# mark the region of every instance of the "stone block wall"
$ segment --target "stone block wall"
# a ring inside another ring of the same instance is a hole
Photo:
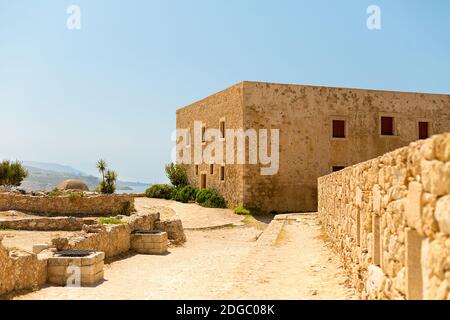
[[[22,230],[33,231],[79,231],[83,229],[83,225],[92,225],[97,223],[96,219],[88,218],[60,217],[40,217],[38,218],[26,218],[2,221],[0,219],[0,229]]]
[[[134,209],[134,195],[101,195],[69,196],[36,196],[11,193],[0,193],[0,211],[14,210],[48,216],[60,216],[64,215],[77,217],[92,216],[102,216],[129,215]]]
[[[0,296],[11,291],[29,289],[45,284],[47,275],[47,260],[38,258],[37,255],[33,254],[16,251],[10,251],[3,247],[0,237]]]
[[[124,218],[124,223],[119,225],[105,225],[103,230],[98,232],[86,233],[80,236],[75,236],[68,238],[59,238],[54,240],[54,244],[58,250],[94,250],[104,252],[107,259],[128,252],[130,249],[130,244],[131,232],[138,230],[153,230],[155,226],[156,221],[159,220],[159,213],[151,213],[140,215],[136,214],[129,217]]]
[[[341,256],[345,267],[351,274],[352,283],[357,289],[363,299],[450,299],[450,133],[434,136],[429,139],[412,143],[408,146],[333,174],[318,179],[319,216],[330,241]]]

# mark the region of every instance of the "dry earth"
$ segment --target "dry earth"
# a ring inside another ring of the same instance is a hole
[[[292,222],[287,222],[273,245],[259,246],[257,240],[261,233],[262,223],[248,217],[244,220],[225,210],[207,209],[211,216],[206,223],[197,217],[206,214],[203,209],[195,205],[174,204],[170,202],[142,199],[138,206],[163,206],[168,204],[192,230],[186,230],[188,241],[183,247],[170,247],[170,254],[163,256],[132,255],[106,266],[104,282],[92,288],[70,288],[48,287],[36,292],[17,297],[17,299],[350,299],[354,298],[353,290],[346,286],[346,277],[337,260],[322,240],[322,232],[315,215],[302,215]],[[225,226],[219,228],[220,223]]]

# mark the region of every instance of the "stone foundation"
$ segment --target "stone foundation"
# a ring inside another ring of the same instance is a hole
[[[96,232],[92,231],[92,233],[85,232],[84,235],[71,237],[72,238],[58,238],[53,240],[54,246],[59,250],[94,250],[104,252],[107,258],[111,258],[113,257],[129,251],[131,247],[130,241],[132,232],[136,230],[154,230],[156,221],[159,220],[159,213],[150,213],[141,215],[138,214],[123,218],[123,224],[117,225],[104,225]]]
[[[409,147],[402,148],[377,158],[345,169],[339,172],[319,178],[319,217],[330,240],[342,258],[345,267],[351,274],[353,284],[364,299],[450,299],[450,134],[436,135],[430,139],[412,143]]]
[[[49,218],[43,217],[41,218],[23,218],[11,220],[4,221],[0,221],[0,229],[22,230],[31,231],[79,231],[83,229],[83,225],[92,225],[97,223],[96,219],[86,218],[62,217]]]
[[[167,253],[168,238],[168,234],[165,232],[161,232],[155,231],[155,233],[140,233],[138,232],[131,235],[131,249],[136,252],[142,254],[163,254]]]
[[[103,273],[105,253],[101,252],[97,252],[85,257],[62,257],[54,256],[48,259],[48,283],[53,285],[64,286],[69,285],[76,286],[77,284],[75,278],[79,277],[80,285],[83,286],[89,286],[94,285],[100,282],[104,279],[104,271]]]
[[[92,216],[105,217],[120,215],[128,215],[134,211],[134,195],[105,195],[101,194],[97,195],[71,196],[39,196],[25,195],[13,193],[0,193],[0,211],[6,211],[13,210],[47,216],[63,216],[86,217]]]
[[[11,291],[28,289],[40,287],[46,283],[47,273],[47,261],[44,259],[40,259],[37,255],[18,251],[10,251],[3,247],[1,242],[2,240],[0,237],[0,296]]]

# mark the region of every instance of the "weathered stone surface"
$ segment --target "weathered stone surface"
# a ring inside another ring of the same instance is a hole
[[[185,242],[186,242],[186,238],[182,224],[181,220],[178,218],[167,218],[169,219],[165,219],[158,221],[156,221],[155,225],[155,229],[167,232],[169,239],[175,244],[181,244]]]
[[[435,217],[439,226],[439,230],[447,235],[450,235],[450,195],[442,197],[436,202]]]
[[[408,190],[408,195],[406,200],[405,209],[406,220],[408,225],[410,227],[420,231],[421,230],[422,202],[422,185],[417,182],[410,182]]]
[[[413,143],[409,146],[392,152],[383,156],[330,175],[319,178],[319,217],[335,249],[340,253],[345,267],[351,275],[352,283],[359,291],[361,297],[367,299],[444,299],[449,296],[450,270],[450,188],[448,153],[446,143],[450,143],[449,133]],[[349,208],[359,207],[359,215]],[[360,188],[363,197],[358,196]],[[359,225],[354,219],[360,219]],[[371,196],[365,197],[368,192]]]
[[[68,196],[47,196],[43,195],[39,196],[25,195],[13,193],[0,193],[0,211],[14,210],[49,216],[60,216],[64,215],[77,217],[98,216],[114,216],[120,214],[128,215],[134,211],[134,196],[130,195],[98,195],[80,196],[75,198]]]
[[[15,230],[42,231],[79,231],[83,229],[83,225],[91,225],[96,223],[96,219],[85,218],[63,217],[56,217],[52,218],[42,217],[37,218],[23,218],[11,220],[1,221],[0,219],[0,228]]]
[[[1,242],[2,240],[0,236],[0,296],[10,291],[28,289],[41,286],[46,283],[47,269],[47,261],[39,259],[36,254],[31,254],[18,251],[10,251],[4,248]]]

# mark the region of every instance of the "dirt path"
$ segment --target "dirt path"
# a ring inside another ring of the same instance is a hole
[[[90,288],[70,288],[48,287],[37,292],[22,296],[17,299],[347,299],[352,298],[352,291],[344,285],[346,278],[338,263],[320,238],[321,232],[315,216],[305,216],[291,223],[286,223],[274,245],[258,245],[257,239],[262,231],[248,225],[210,230],[187,230],[188,241],[184,247],[171,248],[168,256],[155,256],[135,255],[107,266],[105,273],[106,281],[96,287]]]
[[[205,208],[193,203],[187,204],[182,203],[170,200],[142,198],[135,198],[135,206],[137,211],[143,211],[147,208],[155,208],[160,209],[162,216],[177,215],[182,220],[184,229],[194,229],[215,228],[228,225],[239,224],[244,217],[234,214],[233,210],[227,209]]]

